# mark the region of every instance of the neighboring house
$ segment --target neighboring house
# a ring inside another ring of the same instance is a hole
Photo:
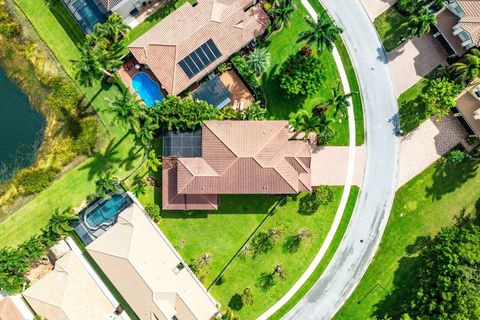
[[[434,35],[442,44],[447,50],[450,55],[462,56],[468,49],[480,46],[480,0],[450,0],[446,7],[437,14],[437,30],[434,30]]]
[[[139,203],[135,202],[119,214],[117,223],[85,248],[141,320],[205,320],[210,319],[218,312],[215,301],[191,271],[156,225],[147,215]]]
[[[220,194],[293,194],[311,190],[310,171],[313,134],[308,141],[301,139],[304,135],[289,131],[288,121],[206,121],[201,129],[193,133],[167,133],[164,138],[164,151],[162,175],[162,190],[163,210],[214,210],[218,208]]]
[[[144,65],[151,70],[166,91],[170,94],[178,94],[202,78],[231,56],[264,32],[268,24],[268,16],[259,5],[253,6],[252,0],[199,0],[197,4],[193,6],[187,2],[165,18],[130,45],[129,49],[139,63]]]
[[[33,320],[34,316],[33,314],[25,303],[20,296],[8,296],[4,297],[0,296],[0,320]]]
[[[73,251],[71,251],[56,261],[54,269],[22,293],[23,297],[34,311],[43,318],[53,320],[57,319],[68,320],[102,319],[119,320],[124,318],[115,315],[116,308],[113,306],[79,259]]]
[[[475,88],[470,90],[466,90],[459,95],[456,100],[456,108],[459,112],[454,114],[466,127],[467,131],[472,135],[480,136],[480,88]]]

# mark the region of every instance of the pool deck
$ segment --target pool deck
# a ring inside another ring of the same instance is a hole
[[[252,94],[234,70],[230,70],[221,74],[219,78],[229,91],[231,95],[231,102],[227,105],[239,108],[241,105],[243,110],[250,105],[251,101],[255,100]]]

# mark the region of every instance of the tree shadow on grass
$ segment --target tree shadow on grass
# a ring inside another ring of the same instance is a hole
[[[441,200],[443,196],[454,191],[463,185],[467,180],[474,178],[477,174],[477,172],[479,161],[467,160],[460,164],[453,164],[442,157],[435,165],[435,171],[432,176],[433,184],[425,189],[427,196],[432,198],[432,201]]]
[[[65,7],[60,1],[56,0],[44,0],[45,2],[56,19],[73,42],[77,45],[81,45],[85,40],[85,34],[81,29],[68,11]]]
[[[382,319],[386,314],[395,319],[400,318],[402,314],[407,312],[408,305],[416,291],[417,275],[418,270],[424,261],[421,255],[417,255],[430,245],[432,239],[428,236],[422,236],[416,238],[415,242],[409,245],[405,248],[406,256],[402,257],[399,262],[398,267],[395,271],[394,275],[393,284],[394,288],[390,292],[386,293],[384,299],[375,305],[375,310],[373,315],[378,319]],[[379,288],[375,288],[375,290],[382,290],[381,285]]]
[[[123,142],[128,135],[127,132],[122,138],[117,141],[114,139],[110,140],[110,141],[105,149],[94,154],[89,162],[81,167],[80,166],[80,170],[88,170],[88,181],[91,181],[97,176],[103,172],[113,167],[122,163],[122,161],[119,157],[119,151],[115,149]]]
[[[263,291],[267,291],[272,288],[275,284],[275,276],[273,273],[269,272],[263,272],[257,280],[256,286],[262,290]]]
[[[237,293],[235,293],[231,298],[228,304],[228,307],[235,311],[239,311],[243,307],[243,303],[241,295]]]

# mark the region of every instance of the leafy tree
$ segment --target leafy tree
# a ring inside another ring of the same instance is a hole
[[[245,305],[253,305],[254,301],[253,292],[252,288],[248,287],[246,288],[245,288],[241,296],[242,303]]]
[[[139,118],[143,117],[143,111],[141,105],[141,100],[138,99],[136,95],[132,93],[126,88],[120,95],[116,95],[114,99],[106,99],[110,106],[110,111],[116,114],[116,116],[114,121],[131,127],[135,132],[139,132]]]
[[[288,27],[290,26],[290,20],[292,16],[296,9],[296,5],[293,0],[276,0],[274,6],[268,13],[272,16],[273,24],[276,30],[280,30],[284,25]]]
[[[306,195],[300,199],[299,206],[299,213],[305,215],[310,215],[316,213],[320,206],[325,206],[332,202],[334,198],[333,192],[330,187],[326,186],[320,186],[315,188],[310,192]]]
[[[146,164],[149,170],[156,172],[158,171],[158,166],[159,168],[162,164],[161,160],[158,158],[154,150],[150,150],[147,157]]]
[[[287,95],[291,97],[295,97],[299,96],[308,97],[318,93],[322,88],[323,76],[322,65],[319,59],[315,55],[305,56],[299,52],[289,57],[282,67],[280,79],[280,88],[284,90]]]
[[[308,139],[311,132],[315,133],[318,136],[323,136],[324,132],[332,130],[329,128],[330,122],[326,117],[325,113],[316,114],[312,114],[305,110],[301,109],[296,113],[291,115],[289,123],[294,129],[298,133],[304,132],[304,139]]]
[[[96,195],[99,197],[105,197],[111,192],[118,192],[120,188],[116,185],[120,182],[118,177],[113,177],[111,172],[107,171],[106,171],[101,174],[96,182]]]
[[[455,100],[457,96],[461,90],[460,86],[451,82],[448,79],[442,78],[440,79],[436,79],[429,81],[427,88],[424,94],[420,96],[422,102],[425,106],[427,113],[431,115],[436,115],[440,119],[445,116],[449,114],[451,108],[455,107],[456,103]]]
[[[465,55],[463,62],[459,62],[455,63],[451,66],[452,70],[455,75],[457,79],[463,82],[469,83],[476,79],[480,76],[480,50],[474,47],[470,52]]]
[[[399,0],[396,2],[396,6],[402,11],[410,14],[414,14],[418,13],[421,9],[422,8],[429,5],[433,5],[439,8],[440,8],[444,6],[446,1],[444,0]]]
[[[436,25],[436,18],[435,14],[431,12],[427,7],[423,7],[417,14],[411,15],[407,23],[408,32],[408,36],[412,37],[416,36],[419,37],[426,33],[430,32],[432,26]]]
[[[260,101],[252,101],[250,105],[243,111],[242,116],[243,120],[266,120],[268,116],[268,111],[265,107],[261,106]]]
[[[454,226],[442,229],[435,237],[430,244],[420,255],[420,262],[416,274],[416,281],[417,287],[413,289],[413,293],[405,304],[408,314],[415,319],[436,319],[440,320],[459,319],[480,319],[480,254],[480,227],[472,224],[462,226]]]
[[[306,15],[305,20],[308,25],[308,29],[301,32],[297,41],[298,42],[302,42],[306,41],[310,47],[316,44],[318,52],[322,52],[326,49],[333,51],[334,42],[338,40],[343,30],[337,26],[333,20],[329,17],[327,13],[323,13],[316,21]]]
[[[248,57],[247,61],[249,68],[250,68],[255,72],[257,76],[259,76],[265,72],[269,66],[270,64],[270,54],[267,50],[266,48],[255,48],[255,49]]]
[[[161,126],[167,130],[172,130],[182,132],[196,129],[199,126],[206,120],[216,120],[220,118],[220,111],[216,108],[203,101],[195,100],[188,98],[182,98],[172,95],[169,96],[161,102],[161,106],[155,109],[158,115]]]

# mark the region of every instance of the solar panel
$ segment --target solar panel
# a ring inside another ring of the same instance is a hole
[[[178,63],[190,79],[192,78],[221,56],[221,53],[217,47],[212,39],[210,39],[192,52]]]

